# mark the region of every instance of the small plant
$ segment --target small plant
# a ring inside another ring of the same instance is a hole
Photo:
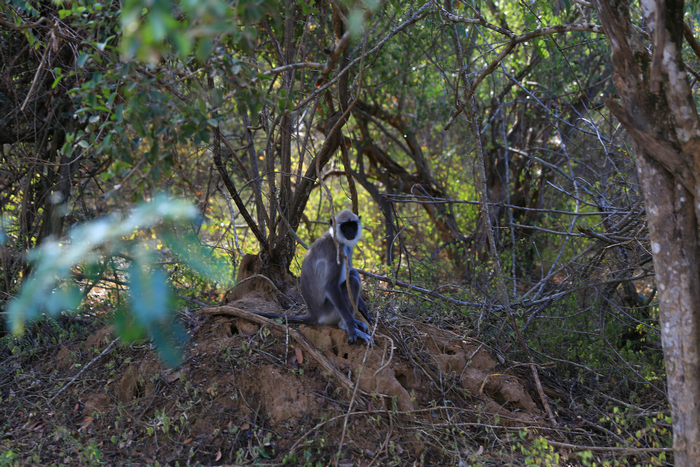
[[[93,441],[82,447],[79,451],[79,455],[82,465],[103,465],[103,456],[98,445]]]
[[[20,465],[18,458],[18,454],[17,454],[10,449],[6,451],[0,452],[0,467],[14,467]]]
[[[171,424],[171,417],[168,416],[163,412],[156,411],[156,418],[154,421],[155,426],[160,428],[163,433],[166,434],[169,432]]]
[[[552,467],[560,465],[560,455],[554,451],[554,449],[545,438],[539,437],[532,442],[529,447],[529,450],[522,446],[521,445],[521,450],[526,456],[525,465],[542,466]]]
[[[586,467],[592,467],[595,465],[593,452],[589,451],[582,451],[584,452],[579,452],[578,455],[581,459],[581,463]]]

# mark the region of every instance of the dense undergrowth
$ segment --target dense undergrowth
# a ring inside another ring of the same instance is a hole
[[[176,464],[403,465],[671,465],[670,416],[659,327],[659,307],[644,200],[633,146],[604,101],[615,97],[608,41],[596,28],[597,13],[583,2],[446,2],[402,0],[387,2],[259,1],[209,2],[47,2],[17,0],[0,4],[0,281],[0,465],[49,464]],[[285,337],[230,316],[202,312],[236,295],[230,288],[245,275],[265,275],[277,292],[274,307],[301,309],[296,282],[307,245],[322,236],[332,211],[356,206],[365,230],[353,261],[366,273],[364,287],[396,363],[412,368],[415,382],[402,373],[396,380],[415,399],[409,411],[377,395],[353,395]],[[286,382],[313,388],[314,410],[280,422],[265,404],[274,394],[249,380],[273,372]],[[492,359],[476,376],[449,366],[475,345]],[[502,394],[510,383],[533,401],[519,406]],[[458,358],[427,338],[444,332],[443,340],[460,348]],[[696,68],[698,59],[685,43],[681,53],[688,69]],[[532,31],[550,31],[515,44],[513,39]],[[639,31],[648,27],[635,9]],[[692,32],[697,18],[687,15]]]
[[[4,336],[0,342],[2,357],[2,465],[48,464],[57,465],[188,465],[220,463],[286,465],[325,465],[337,458],[341,465],[407,465],[457,465],[668,465],[673,456],[666,451],[672,442],[668,406],[662,395],[600,359],[610,349],[577,343],[540,368],[540,376],[559,423],[556,427],[547,420],[520,351],[507,343],[478,332],[474,324],[480,317],[440,302],[408,297],[369,281],[367,285],[373,310],[379,313],[382,334],[395,337],[395,362],[405,362],[422,376],[422,384],[412,390],[413,411],[399,410],[396,400],[386,405],[375,397],[352,396],[304,355],[304,363],[290,357],[285,337],[223,316],[202,315],[185,300],[179,302],[179,317],[190,337],[183,349],[185,361],[175,369],[161,364],[150,341],[142,339],[125,346],[115,341],[108,299],[93,302],[75,316],[41,320],[32,324],[23,338]],[[443,371],[414,344],[426,324],[436,329],[427,333],[434,339],[444,330],[459,341],[478,343],[501,363],[492,375],[507,374],[510,381],[519,381],[537,404],[535,411],[516,421],[482,404],[486,395],[459,387],[460,375]],[[260,375],[274,369],[300,381],[320,402],[316,410],[279,422],[259,402],[270,396]],[[639,359],[634,368],[658,367],[659,362]],[[338,448],[338,439],[345,430],[344,448]],[[591,358],[583,360],[578,352],[585,352]]]

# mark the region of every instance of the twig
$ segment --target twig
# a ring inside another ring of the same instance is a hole
[[[484,202],[476,200],[461,200],[446,198],[429,197],[418,195],[414,195],[390,194],[381,194],[393,202],[400,203],[439,204],[457,204],[480,205]],[[609,212],[575,212],[562,210],[541,208],[534,208],[509,204],[505,202],[488,202],[489,206],[497,207],[501,207],[529,212],[535,212],[551,214],[558,214],[576,216],[606,216],[610,214]],[[615,212],[628,212],[628,209],[615,208]],[[521,151],[517,151],[509,148],[509,152],[521,153]]]
[[[375,321],[372,332],[365,348],[364,356],[357,375],[357,379],[350,402],[349,407],[344,420],[343,427],[340,440],[338,444],[338,449],[336,457],[336,465],[338,465],[338,460],[340,456],[347,427],[347,424],[353,408],[359,388],[363,371],[365,367],[370,348],[373,344],[373,337],[376,333],[376,330],[379,320],[375,318]],[[353,300],[350,300],[356,310],[357,307]],[[349,284],[349,280],[345,281]],[[393,348],[393,341],[392,346]]]
[[[46,59],[51,48],[50,44],[47,43],[44,54],[38,67],[35,74],[32,84],[22,105],[20,111],[24,112],[25,108],[29,101],[29,100],[33,93],[39,79],[40,74],[44,67]],[[55,37],[52,31],[51,36],[55,42]]]
[[[218,187],[217,188],[224,197],[228,206],[230,213],[231,217],[231,221],[233,229],[235,247],[239,255],[242,257],[243,253],[239,245],[238,235],[237,234],[235,222],[235,215],[230,199],[226,193],[222,188]]]
[[[281,219],[290,232],[297,242],[301,245],[307,250],[311,249],[310,248],[298,235],[294,229],[292,227],[284,214],[280,211],[278,214],[280,219]]]
[[[351,189],[353,213],[359,216],[357,201],[357,191],[354,184],[354,180],[351,174],[350,164],[347,149],[341,133],[341,152],[347,173],[349,185]],[[349,300],[352,305],[355,316],[359,316],[360,314],[351,289],[350,272],[350,260],[340,248],[338,248],[337,237],[338,226],[334,227],[334,241],[339,252],[345,260],[346,278],[349,279],[345,281]],[[363,41],[363,58],[360,63],[360,67],[358,81],[357,95],[353,102],[348,107],[343,116],[348,115],[351,110],[359,100],[362,89],[362,83],[364,67],[364,54],[366,46],[366,35]],[[371,337],[367,347],[368,350],[372,342]],[[341,105],[346,105],[346,102],[341,102]],[[345,429],[343,429],[343,437],[344,435]]]
[[[451,298],[433,291],[396,279],[371,273],[360,269],[354,268],[361,274],[373,278],[380,281],[390,283],[405,288],[407,288],[420,293],[447,301],[456,305],[465,306],[481,307],[484,304],[475,302],[468,302]]]
[[[394,350],[394,341],[389,336],[385,336],[386,340],[384,341],[389,343],[389,348],[390,352],[388,360],[376,370],[373,376],[373,378],[377,376],[380,372],[390,365],[391,361],[393,360]],[[386,355],[386,348],[385,346],[384,355]]]
[[[494,272],[501,303],[506,312],[513,329],[520,343],[528,357],[535,384],[543,406],[554,426],[558,425],[555,417],[542,387],[532,353],[523,338],[512,311],[503,273],[495,242],[495,238],[489,212],[488,199],[488,193],[484,155],[479,127],[479,123],[474,110],[476,104],[472,94],[470,103],[469,114],[475,137],[477,164],[479,178],[478,182],[483,202],[482,212],[494,266]]]
[[[434,4],[432,1],[428,1],[403,23],[392,30],[370,50],[361,57],[356,58],[352,61],[343,69],[336,73],[333,78],[318,88],[292,109],[293,112],[297,111],[305,106],[323,92],[338,81],[348,70],[366,56],[372,55],[377,52],[394,36],[409,26],[417,22],[432,13]]]
[[[293,71],[299,69],[311,68],[312,69],[324,69],[324,64],[313,62],[300,62],[286,65],[278,67],[262,72],[262,74],[268,75],[277,74],[289,71]]]
[[[263,250],[271,251],[271,247],[255,222],[254,222],[241,198],[239,193],[229,175],[222,161],[221,154],[221,141],[228,142],[222,136],[219,127],[211,126],[214,136],[213,158],[215,165],[221,176],[224,184],[234,199],[240,213],[243,217],[260,244]],[[231,150],[230,146],[226,146]]]
[[[612,452],[646,453],[663,452],[673,452],[673,448],[645,448],[623,447],[586,446],[578,445],[547,440],[548,444],[558,447],[566,448],[578,451],[587,451]]]
[[[546,35],[562,34],[575,31],[582,32],[588,32],[604,34],[602,26],[591,24],[582,24],[572,23],[572,24],[549,26],[522,34],[514,37],[506,44],[505,48],[478,76],[466,92],[464,99],[459,103],[456,109],[444,127],[445,131],[449,129],[456,119],[464,110],[474,94],[476,89],[484,79],[494,71],[504,59],[514,51],[517,45],[535,38]],[[468,18],[463,18],[452,14],[448,14],[448,18],[454,22],[462,22],[472,24],[475,20]]]
[[[458,426],[497,429],[515,431],[531,428],[534,425],[518,425],[516,424],[508,426],[504,425],[493,425],[481,422],[468,422],[449,425],[448,426]],[[310,439],[310,435],[325,425],[346,416],[346,414],[341,414],[330,418],[319,423],[309,430],[302,436],[289,448],[288,452],[293,452],[299,444]],[[439,410],[454,411],[460,411],[464,409],[453,406],[437,406],[432,407],[407,411],[393,411],[393,415],[403,415],[410,416],[427,412],[434,412]],[[386,409],[376,410],[358,411],[350,414],[351,416],[389,414]],[[497,415],[501,419],[511,420],[515,423],[519,422],[522,423],[522,420],[516,419],[502,413],[491,415]],[[447,425],[443,424],[437,424],[430,421],[430,425],[434,427],[438,426],[442,427]],[[416,419],[416,423],[420,423],[420,419]],[[553,442],[549,441],[550,445]],[[488,412],[481,412],[488,414]]]
[[[326,83],[327,78],[340,59],[342,54],[346,48],[350,41],[351,35],[351,29],[346,25],[347,31],[339,38],[336,37],[336,43],[334,48],[331,52],[328,62],[321,68],[322,70],[316,82],[316,86],[318,87]],[[333,5],[334,14],[338,14],[343,22],[347,24],[347,20],[343,14],[340,6],[334,0],[330,0]],[[362,21],[366,21],[374,13],[375,9],[379,7],[381,3],[378,3],[375,8],[368,8],[364,11]],[[360,59],[364,60],[365,54],[364,48]]]
[[[327,133],[326,138],[332,138],[337,132],[342,144],[345,144],[341,129],[353,108],[357,103],[359,99],[361,88],[361,80],[356,98],[349,104],[347,108],[336,120],[332,120],[333,116],[330,117],[327,123],[327,127],[334,122],[334,124]],[[323,179],[320,174],[320,159],[317,154],[316,159],[316,173],[319,183],[326,189],[330,202],[331,217],[333,220],[333,238],[337,253],[336,261],[339,265],[341,253],[345,257],[344,251],[342,252],[337,239],[337,235],[338,227],[335,223],[334,205],[331,191]],[[364,60],[363,54],[360,67],[360,81],[362,76],[362,71]],[[350,281],[347,281],[348,292],[350,295]],[[351,300],[356,313],[358,311],[355,303]],[[346,270],[348,267],[348,262],[346,257]]]
[[[0,25],[4,26],[8,28],[18,30],[31,29],[39,26],[44,23],[49,23],[49,20],[45,17],[40,18],[37,22],[20,25],[16,25],[11,23],[1,16],[0,17]]]
[[[700,45],[694,36],[692,31],[687,23],[683,22],[683,29],[684,37],[697,57],[700,57]],[[687,66],[687,64],[686,67],[691,68]]]
[[[48,404],[51,404],[63,391],[69,387],[90,367],[97,361],[109,352],[117,341],[121,340],[118,336],[117,338],[113,340],[105,350],[103,350],[101,354],[96,357],[84,366],[73,379],[66,384],[48,401]]]

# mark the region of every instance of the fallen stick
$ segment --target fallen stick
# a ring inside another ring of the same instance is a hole
[[[354,389],[354,383],[336,368],[331,361],[327,358],[315,347],[298,331],[276,322],[272,320],[238,308],[229,306],[201,308],[200,312],[210,314],[218,314],[234,316],[259,324],[284,333],[288,332],[291,337],[315,360],[328,372],[329,372],[347,389],[352,393]],[[280,315],[283,320],[284,316]]]
[[[577,451],[587,451],[610,452],[624,452],[632,454],[643,453],[669,452],[673,452],[673,448],[647,448],[625,447],[616,447],[594,446],[575,445],[573,444],[559,442],[548,440],[547,443],[553,446],[571,449]]]
[[[105,355],[110,352],[113,347],[121,338],[117,337],[110,343],[108,347],[101,352],[101,354],[96,357],[88,363],[82,367],[82,368],[69,382],[59,389],[53,397],[49,400],[47,404],[51,404],[63,391],[69,387],[90,367],[97,361]]]

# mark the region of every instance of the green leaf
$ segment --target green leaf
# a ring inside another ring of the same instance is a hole
[[[207,37],[200,38],[198,42],[196,54],[195,53],[197,60],[201,63],[205,63],[209,56],[210,56],[213,44],[211,40]]]
[[[168,365],[175,366],[181,361],[181,353],[178,347],[186,341],[186,334],[179,322],[171,320],[173,310],[172,305],[173,299],[165,272],[160,269],[151,269],[146,272],[140,264],[134,264],[129,269],[129,273],[131,286],[129,292],[131,307],[136,321],[147,329],[161,357]]]
[[[349,27],[352,37],[355,38],[361,37],[363,32],[363,13],[360,9],[356,9],[351,12],[348,18]]]
[[[183,200],[169,200],[163,196],[159,196],[151,203],[142,204],[127,217],[114,216],[87,223],[69,231],[69,246],[63,246],[55,241],[45,241],[40,247],[30,251],[26,256],[34,265],[32,273],[24,282],[16,299],[11,301],[7,308],[10,327],[14,333],[22,333],[25,322],[35,319],[44,311],[55,313],[57,310],[74,308],[76,304],[76,290],[67,284],[55,292],[56,284],[69,279],[69,274],[76,265],[82,262],[94,262],[97,258],[97,248],[109,256],[114,253],[124,237],[133,234],[136,228],[148,228],[162,221],[176,222],[191,221],[197,218],[199,214],[195,207]],[[152,274],[140,279],[139,285],[146,284],[148,280],[152,280],[156,296],[169,297],[168,290],[164,291],[162,281],[164,274],[161,270],[160,275]],[[146,292],[139,289],[139,296],[145,296]],[[155,304],[160,303],[152,299]]]
[[[220,283],[225,283],[229,281],[229,263],[214,256],[210,250],[204,247],[196,236],[191,232],[184,234],[168,231],[163,233],[163,238],[166,245],[184,261],[190,268],[204,277]]]
[[[124,105],[125,104],[121,103],[116,106],[114,113],[115,119],[115,121],[118,123],[122,122],[123,118],[123,111]]]
[[[184,59],[190,53],[192,46],[192,39],[184,34],[175,34],[172,38],[179,52],[180,57]]]
[[[57,76],[52,84],[51,89],[55,89],[56,87],[60,82],[63,78],[63,75],[58,74]],[[59,71],[60,73],[60,68]]]
[[[179,322],[175,321],[167,325],[153,326],[149,327],[149,333],[161,358],[171,367],[175,367],[181,363],[182,359],[182,353],[179,348],[187,339],[186,333]]]
[[[76,63],[77,63],[77,66],[81,67],[85,65],[86,62],[90,56],[89,54],[81,53],[80,54]]]
[[[550,54],[546,47],[546,45],[542,39],[538,37],[533,39],[533,44],[537,52],[542,58],[547,59],[549,58]]]
[[[52,316],[56,316],[63,311],[74,310],[79,306],[82,298],[82,295],[78,287],[73,284],[68,284],[64,287],[58,289],[51,294],[46,301],[46,312]]]
[[[118,334],[126,344],[143,338],[145,333],[145,328],[137,323],[132,313],[129,313],[127,308],[122,305],[118,309],[114,317],[114,322],[115,328]]]
[[[366,5],[368,9],[372,11],[376,11],[380,4],[380,1],[378,0],[366,0]]]
[[[141,264],[135,263],[128,269],[128,273],[130,281],[129,295],[131,308],[136,319],[143,324],[146,325],[165,319],[169,310],[170,289],[167,283],[167,277],[163,271],[159,269],[153,270],[146,272]]]

